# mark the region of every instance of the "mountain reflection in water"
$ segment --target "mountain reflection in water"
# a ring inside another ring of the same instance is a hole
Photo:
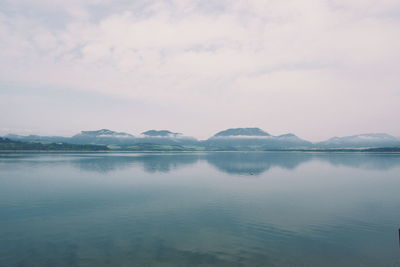
[[[76,153],[66,154],[68,157],[62,154],[53,155],[51,154],[45,154],[44,158],[39,161],[35,160],[35,153],[29,154],[6,154],[0,155],[0,164],[14,159],[22,160],[25,164],[33,166],[36,164],[60,164],[69,163],[73,166],[83,171],[92,171],[102,173],[106,173],[138,165],[142,167],[144,171],[149,173],[162,172],[168,172],[185,166],[189,166],[195,164],[200,161],[205,161],[219,171],[229,174],[245,176],[259,175],[275,167],[290,170],[297,168],[301,164],[314,160],[324,162],[334,166],[344,166],[354,168],[362,168],[374,170],[385,170],[400,166],[400,154],[366,153],[331,153],[289,152],[200,152],[198,153]]]

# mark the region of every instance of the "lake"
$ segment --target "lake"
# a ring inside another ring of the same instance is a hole
[[[400,154],[268,152],[216,152],[208,153],[0,153],[0,266],[240,266],[400,266],[399,230],[400,226]]]

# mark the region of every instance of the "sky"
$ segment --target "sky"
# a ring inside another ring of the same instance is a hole
[[[335,136],[383,132],[400,137],[400,1],[396,0],[197,0],[170,0],[166,1],[138,0],[1,0],[0,6],[0,136],[8,133],[70,136],[84,130],[109,129],[137,134],[150,129],[165,129],[204,139],[223,129],[241,127],[259,127],[274,135],[293,133],[307,140],[318,141]]]

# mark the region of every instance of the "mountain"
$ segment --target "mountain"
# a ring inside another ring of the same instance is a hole
[[[54,136],[48,136],[30,135],[24,136],[22,135],[12,134],[8,134],[3,137],[16,141],[27,142],[47,143],[55,143],[66,142],[70,139],[68,137]]]
[[[134,136],[130,134],[121,132],[116,132],[106,129],[100,129],[102,130],[90,131],[82,131],[78,134],[71,137],[53,136],[47,136],[31,135],[25,136],[13,134],[9,134],[3,137],[16,141],[29,142],[44,143],[42,144],[51,143],[60,143],[83,144],[98,144],[105,145],[117,143],[117,144],[124,143],[134,143]]]
[[[13,151],[35,150],[42,151],[105,151],[109,150],[107,146],[93,145],[82,145],[63,143],[47,143],[45,144],[37,142],[27,142],[17,141],[6,138],[0,138],[0,151],[4,150]]]
[[[287,134],[276,136],[274,138],[278,147],[283,148],[310,148],[314,146],[313,143],[300,138],[297,136],[291,133]]]
[[[40,136],[34,135],[24,136],[12,134],[5,136],[11,140],[29,142],[46,143],[61,142],[75,144],[83,144],[108,145],[115,149],[124,149],[137,144],[144,144],[165,145],[180,146],[185,145],[196,146],[199,142],[195,138],[181,135],[183,134],[173,132],[168,130],[151,130],[143,132],[141,135],[136,137],[131,134],[123,132],[118,132],[107,129],[99,129],[101,130],[83,131],[71,137],[45,136]]]
[[[259,136],[269,136],[271,135],[264,131],[259,128],[229,128],[231,129],[224,130],[219,132],[214,135],[214,137],[224,137],[243,136],[254,136],[252,137]]]
[[[71,137],[69,141],[72,143],[81,144],[100,144],[104,145],[121,144],[129,144],[135,142],[135,137],[128,133],[121,132],[117,132],[106,129],[100,129],[102,130],[88,131],[82,131],[78,134]]]
[[[107,129],[103,129],[90,131],[83,131],[71,137],[28,135],[26,136],[14,134],[9,134],[4,137],[10,140],[22,142],[48,144],[56,143],[86,145],[103,145],[115,150],[155,150],[159,151],[164,150],[177,150],[188,151],[199,150],[222,151],[257,151],[280,150],[318,150],[351,149],[361,150],[376,149],[373,151],[397,151],[400,147],[400,138],[382,133],[362,134],[350,136],[338,137],[334,137],[325,141],[317,143],[312,143],[300,138],[294,134],[290,133],[276,136],[272,135],[261,129],[252,127],[254,128],[231,128],[218,132],[207,140],[200,141],[192,137],[181,135],[183,134],[167,130],[151,130],[145,131],[137,136],[123,132],[118,132]]]
[[[389,147],[395,147],[400,146],[400,139],[390,135],[383,133],[371,133],[367,134],[362,134],[349,136],[339,137],[334,137],[322,142],[316,144],[317,147],[328,148],[366,148]]]
[[[182,134],[180,133],[175,133],[168,130],[150,130],[146,131],[141,133],[141,134],[148,137],[176,137]]]
[[[280,149],[303,148],[309,148],[313,146],[313,144],[300,138],[293,134],[288,134],[277,136],[273,136],[259,128],[232,128],[219,132],[204,142],[204,145],[211,150],[273,150]]]
[[[74,136],[75,137],[87,137],[106,138],[133,138],[134,136],[130,134],[122,132],[117,132],[106,129],[100,129],[102,130],[90,131],[81,131],[81,133]]]
[[[185,136],[180,133],[173,132],[168,130],[147,130],[149,131],[142,132],[140,137],[136,139],[137,143],[150,143],[162,145],[190,145],[188,146],[198,145],[199,141],[193,137]]]

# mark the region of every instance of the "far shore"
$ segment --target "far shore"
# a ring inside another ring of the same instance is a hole
[[[182,151],[176,150],[136,150],[138,151],[130,150],[75,150],[0,150],[0,154],[3,153],[188,153],[219,152],[242,153],[269,153],[273,152],[286,153],[290,152],[303,153],[356,153],[379,154],[400,154],[400,151],[377,151],[359,150],[355,150],[347,149],[345,150],[273,150],[257,151],[247,150],[239,151],[225,150],[227,151],[221,150],[217,151],[213,150],[186,150]]]

